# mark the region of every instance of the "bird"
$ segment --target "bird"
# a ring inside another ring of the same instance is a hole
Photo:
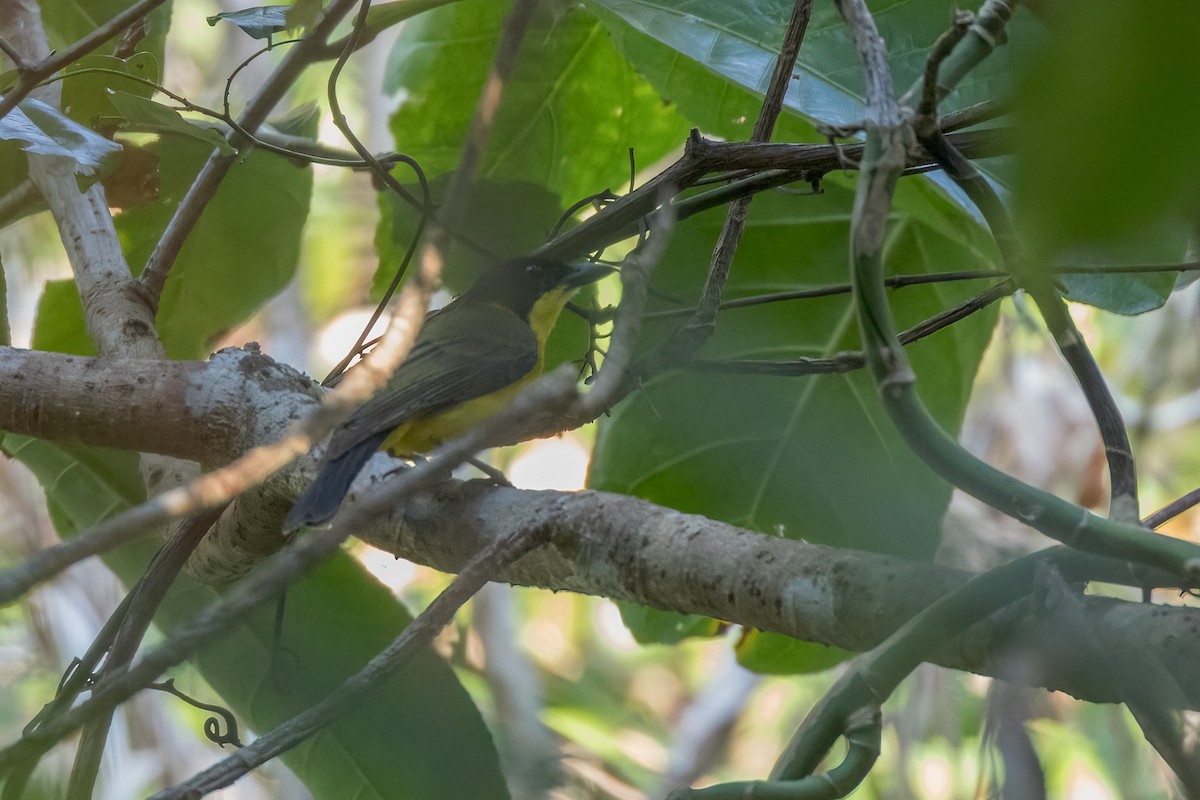
[[[315,480],[297,499],[284,521],[284,532],[320,526],[332,519],[355,478],[372,455],[380,448],[400,457],[416,456],[460,435],[510,402],[524,385],[541,375],[546,341],[568,301],[579,289],[615,271],[612,267],[593,262],[573,263],[528,257],[498,263],[487,269],[463,294],[427,318],[410,353],[380,390],[332,433]]]

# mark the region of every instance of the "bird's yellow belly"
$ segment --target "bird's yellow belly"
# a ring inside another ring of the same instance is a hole
[[[469,400],[438,414],[417,417],[397,427],[386,439],[382,448],[393,455],[402,457],[427,452],[444,442],[462,435],[481,421],[497,413],[507,406],[520,390],[540,373],[540,364],[526,376],[504,388],[484,396]]]

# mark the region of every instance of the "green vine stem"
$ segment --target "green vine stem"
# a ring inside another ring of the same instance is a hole
[[[973,624],[1029,594],[1041,572],[1050,566],[1061,574],[1063,580],[1085,580],[1111,568],[1110,562],[1060,546],[1031,554],[979,575],[936,600],[873,650],[860,656],[811,711],[779,759],[769,782],[755,781],[729,783],[697,790],[679,789],[668,800],[803,800],[842,797],[855,787],[845,779],[863,764],[870,752],[870,724],[879,718],[880,707],[901,683],[933,651],[963,633]],[[846,738],[850,749],[841,764],[826,774],[811,775],[839,738]],[[875,763],[872,756],[865,770]]]
[[[1007,210],[993,188],[968,159],[963,157],[937,130],[936,120],[930,115],[921,115],[916,121],[916,131],[921,143],[944,167],[947,173],[973,202],[987,221],[1007,269],[1035,302],[1061,354],[1079,382],[1096,422],[1103,442],[1110,475],[1110,519],[1135,523],[1140,517],[1136,466],[1127,429],[1101,371],[1074,322],[1048,271],[1033,268],[1026,259]]]
[[[866,9],[856,0],[844,0],[839,4],[851,25],[866,68],[868,92],[867,139],[857,189],[851,231],[851,275],[867,364],[877,383],[883,405],[909,447],[943,478],[980,500],[1070,547],[1158,567],[1182,576],[1189,585],[1200,572],[1200,546],[1158,535],[1131,524],[1102,518],[994,468],[968,453],[934,421],[917,393],[915,375],[898,339],[883,281],[882,247],[895,184],[904,168],[913,133],[892,93],[892,84],[882,42]]]
[[[1136,467],[1128,432],[1102,374],[1046,270],[1030,270],[1007,211],[996,192],[967,158],[945,139],[936,116],[937,105],[971,69],[1005,41],[1005,28],[1015,9],[1016,0],[986,0],[976,15],[958,11],[952,28],[937,41],[931,50],[923,76],[900,101],[905,105],[920,97],[913,126],[919,141],[977,206],[990,228],[1008,271],[1034,300],[1063,357],[1080,383],[1098,426],[1105,449],[1110,475],[1110,518],[1134,524],[1140,516]]]
[[[934,91],[930,95],[938,100],[947,96],[967,74],[1006,41],[1006,27],[1015,10],[1019,0],[986,0],[966,27],[965,34],[945,59],[940,59]],[[926,80],[923,76],[900,100],[901,105],[912,107],[916,99],[924,96]]]

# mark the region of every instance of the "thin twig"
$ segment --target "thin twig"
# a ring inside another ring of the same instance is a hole
[[[851,284],[845,283],[750,296],[722,301],[719,312],[779,302],[821,298],[849,294],[852,290]],[[1008,273],[1000,270],[971,270],[941,273],[892,275],[884,279],[888,288],[896,289],[910,286],[1007,277]],[[656,319],[685,316],[693,312],[688,307],[647,312],[644,319]]]
[[[1142,526],[1151,529],[1156,529],[1165,523],[1200,503],[1200,488],[1197,488],[1171,502],[1147,516],[1141,522]]]
[[[971,106],[944,114],[939,120],[939,127],[943,132],[948,133],[970,127],[1005,115],[1011,112],[1011,108],[1009,104],[1001,100],[986,100]]]
[[[0,52],[3,52],[12,62],[19,74],[27,74],[31,69],[20,52],[4,37],[0,37]]]
[[[712,329],[722,295],[743,230],[752,194],[731,203],[712,255],[704,287],[693,318],[685,327],[685,337],[690,341],[686,346],[693,351]],[[769,86],[750,141],[761,143],[769,141],[792,78],[792,72],[811,17],[812,0],[796,0]]]
[[[676,201],[676,218],[680,220],[740,197],[802,180],[809,181],[831,171],[848,168],[839,158],[839,152],[856,158],[862,154],[862,144],[847,145],[717,142],[706,139],[697,131],[692,131],[681,158],[656,177],[606,206],[602,212],[585,220],[534,251],[536,257],[557,260],[576,258],[637,234],[645,217],[657,207],[661,186],[673,185],[679,193],[694,186],[712,171],[725,172],[744,169],[762,173],[737,182],[728,192],[716,190],[704,200],[694,197]],[[1008,153],[1008,131],[990,129],[957,133],[950,138],[972,158]],[[919,153],[912,156],[908,166],[929,167],[931,160]]]
[[[803,357],[793,359],[773,360],[714,360],[696,359],[689,363],[688,369],[707,372],[797,377],[817,374],[846,373],[862,368],[866,363],[863,352],[844,352],[825,358]],[[901,333],[898,338],[900,343],[906,346],[947,327],[1013,293],[1015,284],[1005,280],[951,308],[947,309]]]
[[[967,35],[968,29],[974,18],[970,12],[956,8],[952,27],[936,40],[927,57],[923,79],[923,90],[921,100],[916,113],[920,118],[935,118],[940,97],[938,90],[938,75],[941,64],[953,51],[958,43]]]

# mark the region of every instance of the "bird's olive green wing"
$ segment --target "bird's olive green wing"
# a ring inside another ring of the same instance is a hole
[[[427,319],[411,353],[385,386],[334,433],[327,450],[327,458],[334,459],[363,440],[385,433],[414,418],[443,411],[462,403],[505,388],[529,374],[538,364],[538,344],[534,333],[526,322],[507,309],[489,305],[450,306]]]

